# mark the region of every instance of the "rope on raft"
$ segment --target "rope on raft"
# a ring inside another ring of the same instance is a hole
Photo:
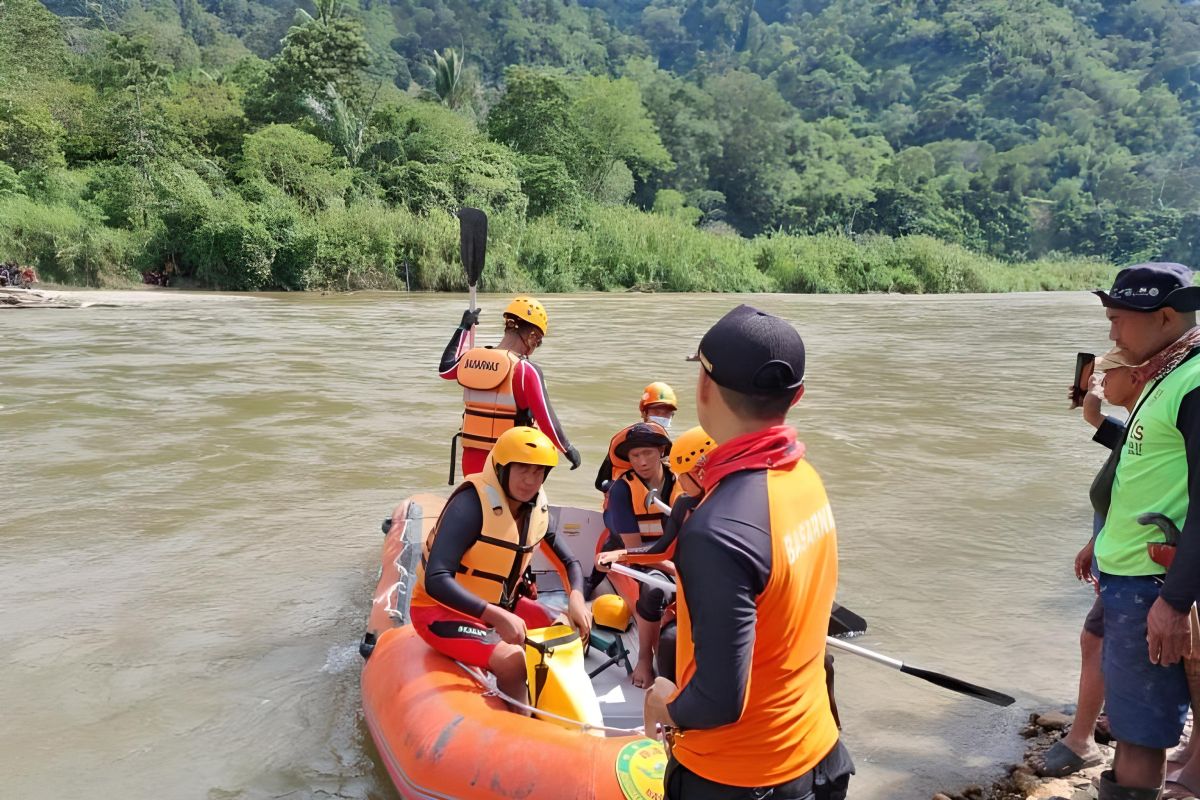
[[[644,728],[640,726],[635,728],[619,728],[592,724],[559,715],[539,709],[515,699],[501,691],[496,684],[493,678],[474,667],[454,661],[485,690],[484,696],[494,696],[498,697],[514,708],[545,718],[549,718],[578,726],[582,732],[598,731],[620,735],[644,735]]]

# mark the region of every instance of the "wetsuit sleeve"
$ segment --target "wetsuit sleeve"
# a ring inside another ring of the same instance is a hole
[[[1188,467],[1188,489],[1189,493],[1188,510],[1172,565],[1167,573],[1161,596],[1167,603],[1180,612],[1188,611],[1194,603],[1200,599],[1200,387],[1189,392],[1181,402],[1176,424],[1183,437]]]
[[[1112,416],[1106,416],[1092,438],[1094,442],[1101,444],[1110,450],[1115,449],[1121,445],[1124,437],[1125,427],[1124,423]]]
[[[632,497],[628,483],[623,480],[615,480],[608,490],[608,503],[604,513],[604,522],[610,533],[615,534],[634,534],[641,531],[632,507]]]
[[[455,578],[458,569],[466,552],[477,540],[482,530],[483,522],[482,505],[477,493],[473,491],[458,491],[450,500],[445,507],[439,520],[439,527],[425,569],[425,590],[432,599],[458,612],[479,618],[487,607],[487,602],[465,589]]]
[[[548,544],[554,555],[566,570],[570,589],[584,591],[584,577],[582,567],[576,558],[565,546],[562,542],[558,541],[554,531],[549,531],[543,541]]]
[[[629,549],[628,553],[634,555],[645,555],[664,554],[674,551],[674,544],[680,528],[690,512],[698,502],[698,499],[683,494],[675,500],[671,513],[665,523],[663,535],[656,540],[652,544],[637,548]]]
[[[603,485],[612,480],[612,463],[610,458],[607,454],[598,470],[594,485],[598,491],[605,492],[607,488]]]
[[[565,453],[571,446],[550,403],[544,379],[539,368],[530,361],[523,359],[516,364],[513,382],[514,396],[518,409],[529,411],[539,430],[548,436],[559,451]]]
[[[439,374],[443,379],[456,380],[458,362],[464,352],[468,349],[470,340],[467,335],[467,331],[460,327],[455,330],[454,334],[444,350],[439,367]]]
[[[740,719],[745,705],[757,618],[757,599],[765,587],[771,570],[771,543],[768,520],[765,525],[753,522],[754,513],[746,514],[747,520],[732,519],[730,514],[709,513],[695,525],[690,522],[683,535],[687,542],[676,550],[675,565],[688,584],[702,589],[686,594],[694,646],[695,673],[667,710],[678,726],[685,729],[705,729],[730,724]],[[760,505],[766,509],[766,497]]]

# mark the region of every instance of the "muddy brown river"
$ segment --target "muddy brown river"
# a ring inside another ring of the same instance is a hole
[[[86,294],[101,305],[71,310],[0,311],[0,670],[0,796],[25,800],[69,798],[396,798],[360,719],[357,651],[382,544],[379,523],[397,501],[416,491],[445,490],[449,439],[458,426],[459,392],[435,373],[441,351],[465,307],[464,295],[239,295],[138,291]],[[634,419],[640,388],[652,379],[671,382],[683,403],[674,431],[694,425],[695,365],[683,362],[711,321],[743,299],[794,321],[809,347],[808,392],[790,417],[827,485],[838,525],[841,554],[840,601],[870,621],[865,647],[1018,696],[1009,710],[982,704],[846,654],[838,654],[837,686],[846,740],[859,768],[850,793],[857,800],[928,797],[935,789],[981,780],[1021,752],[1017,729],[1026,713],[1074,701],[1079,627],[1092,595],[1072,578],[1072,558],[1091,532],[1086,489],[1105,454],[1063,399],[1077,349],[1104,352],[1107,329],[1098,301],[1080,293],[994,296],[870,297],[591,294],[546,297],[551,333],[537,355],[563,426],[585,456],[582,470],[557,469],[546,488],[555,503],[596,505],[592,480],[611,433]],[[503,297],[484,296],[480,343],[498,340]]]

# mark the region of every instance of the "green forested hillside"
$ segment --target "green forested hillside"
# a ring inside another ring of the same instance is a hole
[[[0,258],[32,261],[57,280],[94,283],[162,268],[198,285],[240,289],[387,286],[449,288],[459,285],[452,210],[478,204],[493,217],[491,287],[562,290],[632,286],[689,290],[920,291],[1060,287],[1103,281],[1107,263],[1162,257],[1200,265],[1200,5],[1162,0],[833,0],[590,0],[316,0],[22,0],[0,0]]]

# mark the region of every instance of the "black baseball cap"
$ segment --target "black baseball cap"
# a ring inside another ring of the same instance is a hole
[[[800,335],[790,323],[778,317],[744,304],[730,311],[706,332],[695,355],[687,360],[698,361],[709,376],[719,385],[736,392],[752,395],[769,395],[793,392],[803,384],[805,364],[805,348]]]
[[[1119,271],[1109,292],[1099,290],[1092,292],[1100,297],[1103,305],[1107,307],[1149,312],[1168,306],[1178,311],[1194,311],[1200,309],[1200,287],[1192,285],[1192,270],[1181,264],[1169,262],[1148,262],[1127,267]]]

